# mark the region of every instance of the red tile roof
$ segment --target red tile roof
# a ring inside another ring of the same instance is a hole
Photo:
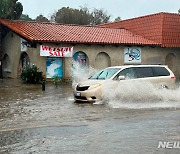
[[[155,14],[139,17],[116,22],[99,25],[100,27],[109,28],[124,28],[132,32],[145,37],[146,38],[156,42],[160,43],[162,47],[180,47],[180,14],[166,13],[163,12]]]
[[[166,47],[180,47],[180,14],[164,14],[163,23],[162,34],[163,32],[162,46],[164,47],[168,46]]]
[[[7,27],[19,35],[29,40],[29,41],[40,42],[47,42],[68,43],[75,43],[96,44],[116,44],[137,45],[159,45],[159,43],[147,39],[142,36],[133,33],[127,30],[123,29],[114,29],[88,26],[72,25],[67,25],[51,23],[28,22],[22,21],[4,20],[0,20],[0,24],[1,24]]]

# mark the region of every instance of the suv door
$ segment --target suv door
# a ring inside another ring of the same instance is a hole
[[[169,84],[167,83],[170,83],[170,76],[169,76],[170,74],[168,70],[164,67],[137,67],[136,66],[135,71],[137,78],[138,78],[142,81],[149,82],[153,84],[154,86],[159,87],[159,88],[163,86],[168,87],[169,87]]]
[[[124,76],[125,78],[125,80],[131,79],[135,79],[136,77],[135,78],[135,73],[133,68],[126,68],[122,70],[114,77],[113,81],[114,80],[118,80],[119,75],[120,76]]]
[[[158,83],[157,79],[158,78],[154,77],[154,73],[153,72],[152,67],[134,67],[134,71],[137,78],[137,80],[139,80],[141,82],[146,82],[144,83],[148,82],[156,86]]]
[[[167,88],[172,88],[170,87],[174,84],[174,80],[172,80],[170,76],[170,72],[164,67],[152,67],[155,78],[156,76],[157,81],[155,82],[157,82],[159,86],[165,86]]]

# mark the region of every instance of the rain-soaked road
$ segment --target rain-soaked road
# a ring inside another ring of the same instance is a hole
[[[15,153],[19,154],[32,153],[68,153],[84,153],[107,154],[120,153],[125,154],[134,153],[138,153],[142,154],[147,153],[159,154],[180,153],[180,149],[178,148],[163,149],[158,147],[159,142],[180,142],[180,107],[179,102],[173,102],[174,104],[167,101],[164,108],[163,103],[151,105],[145,109],[144,106],[148,105],[150,101],[142,107],[142,103],[138,104],[134,104],[134,108],[121,106],[113,108],[112,103],[96,104],[74,104],[73,99],[71,84],[63,83],[57,88],[52,84],[46,84],[46,92],[42,92],[40,85],[26,85],[14,80],[0,80],[0,153]]]

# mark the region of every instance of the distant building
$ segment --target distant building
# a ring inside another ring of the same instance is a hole
[[[100,25],[95,27],[91,26],[69,25],[50,23],[43,23],[6,20],[0,20],[1,30],[8,29],[9,31],[5,37],[3,37],[1,49],[2,63],[3,76],[6,77],[17,78],[24,68],[30,65],[36,65],[44,74],[47,78],[51,78],[55,75],[57,75],[64,79],[71,79],[72,61],[76,61],[81,65],[91,66],[92,67],[98,69],[116,65],[137,64],[166,64],[173,70],[176,75],[180,77],[180,67],[177,66],[180,64],[180,15],[168,13],[159,13],[146,16]]]

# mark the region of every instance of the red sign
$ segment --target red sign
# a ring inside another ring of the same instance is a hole
[[[55,57],[72,57],[73,47],[53,47],[42,45],[40,47],[40,56],[44,56]]]

